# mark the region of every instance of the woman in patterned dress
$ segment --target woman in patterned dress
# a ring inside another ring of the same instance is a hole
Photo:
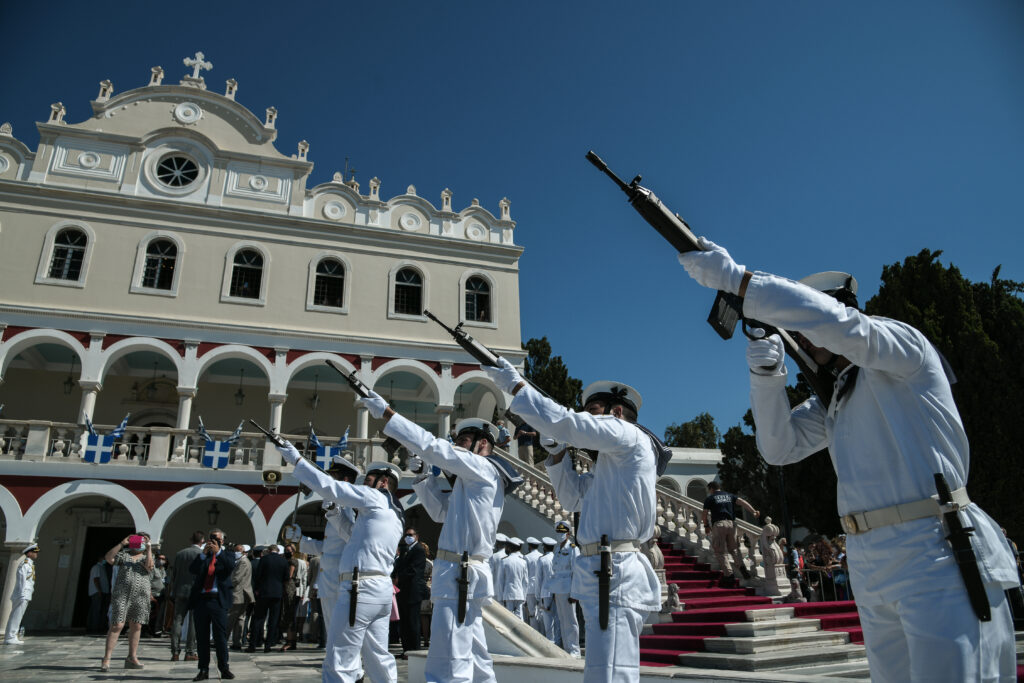
[[[132,534],[107,552],[105,561],[118,567],[118,573],[111,594],[111,613],[105,653],[101,666],[101,671],[109,671],[110,658],[124,624],[129,623],[129,652],[124,665],[125,669],[144,669],[143,665],[138,661],[137,652],[141,628],[144,623],[148,623],[150,604],[151,573],[154,566],[151,548],[146,537]]]

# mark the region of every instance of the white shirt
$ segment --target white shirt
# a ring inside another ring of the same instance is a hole
[[[570,411],[526,385],[516,395],[509,409],[543,433],[559,442],[599,451],[598,460],[590,473],[580,475],[573,469],[570,458],[565,457],[555,466],[550,456],[545,464],[560,503],[566,510],[581,512],[577,540],[582,544],[599,542],[603,534],[610,540],[633,540],[644,542],[653,536],[656,517],[656,461],[650,438],[633,424],[612,416],[598,416]],[[647,558],[637,552],[613,553],[613,573],[609,596],[610,603],[643,611],[660,610],[660,584]],[[579,572],[574,572],[571,597],[596,604],[598,598],[598,579],[596,573],[600,568],[600,555],[578,558]]]
[[[538,558],[536,565],[535,589],[534,594],[539,599],[550,597],[552,594],[548,586],[549,580],[553,573],[552,566],[552,562],[554,557],[554,553],[547,553]]]
[[[350,537],[355,519],[352,510],[336,506],[325,513],[326,523],[323,541],[303,536],[300,542],[300,551],[309,554],[319,554],[321,558],[321,565],[316,588],[330,593],[338,590],[341,570],[340,565],[340,560],[347,542]]]
[[[935,495],[934,473],[943,473],[952,490],[965,486],[969,468],[969,446],[938,352],[919,330],[895,320],[866,315],[802,284],[757,272],[749,283],[744,304],[744,314],[784,329],[798,331],[813,343],[845,357],[860,368],[854,389],[839,402],[825,407],[816,396],[791,410],[785,393],[786,371],[768,377],[751,373],[751,399],[760,451],[767,462],[778,465],[798,461],[827,446],[838,477],[837,499],[839,515],[920,500]],[[941,518],[936,516],[847,536],[847,549],[851,580],[861,604],[890,602],[942,586],[961,582]],[[965,525],[977,529],[972,540],[984,582],[1006,588],[1018,584],[1015,567],[998,525],[974,503],[961,513]],[[836,382],[845,382],[852,368],[845,369]]]
[[[516,552],[503,558],[501,562],[501,599],[509,601],[520,601],[525,600],[527,586],[529,582],[529,575],[526,561],[521,553]]]
[[[391,578],[396,548],[403,532],[402,521],[391,507],[386,494],[369,487],[337,481],[301,458],[295,465],[294,473],[297,479],[326,499],[358,511],[358,516],[352,528],[351,536],[339,560],[342,573],[352,572],[354,567],[358,567],[360,573],[377,572],[383,576],[360,578],[360,590],[359,601],[366,604],[390,604],[393,595]],[[339,584],[339,592],[351,589],[351,581],[344,581]]]
[[[553,553],[552,568],[552,575],[548,582],[548,590],[553,594],[568,594],[571,590],[574,564],[580,553],[577,547],[566,541],[565,545],[556,547]]]
[[[500,585],[502,581],[500,574],[500,563],[507,555],[506,549],[502,548],[493,552],[489,560],[492,574],[496,584],[495,592],[500,595]]]
[[[95,563],[91,569],[88,582],[88,595],[93,595],[97,593],[110,593],[109,581],[105,569],[106,562]],[[96,587],[94,579],[98,579],[100,584],[99,588]]]
[[[461,555],[464,551],[484,559],[482,563],[469,565],[468,575],[470,582],[467,593],[469,598],[487,598],[493,595],[492,575],[489,563],[497,527],[504,506],[504,487],[497,470],[483,457],[456,446],[446,439],[438,439],[425,430],[399,415],[393,415],[382,430],[428,463],[457,476],[454,486],[449,496],[445,520],[438,541],[438,548]],[[456,599],[458,595],[456,580],[461,572],[458,563],[435,559],[431,592],[432,598]]]
[[[34,561],[25,555],[18,566],[13,590],[11,596],[11,601],[24,600],[31,600],[34,590],[35,583],[34,572]]]
[[[528,594],[535,595],[537,574],[537,563],[543,554],[536,548],[523,556],[527,563],[528,573],[529,578],[527,590]]]

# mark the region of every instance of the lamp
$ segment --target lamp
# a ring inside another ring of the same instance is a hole
[[[153,365],[153,373],[151,381],[148,385],[145,390],[146,398],[151,401],[155,398],[157,393],[157,389],[155,383],[158,362],[154,360]]]
[[[240,377],[238,390],[235,392],[234,396],[235,404],[238,406],[242,406],[245,398],[245,394],[242,388],[242,385],[244,373],[244,368],[240,368]]]
[[[100,509],[100,520],[102,524],[108,524],[111,520],[114,509],[110,501],[106,500],[103,505]]]
[[[215,526],[219,518],[220,511],[216,502],[214,502],[211,507],[207,511],[208,521],[210,526]]]
[[[315,373],[314,384],[314,391],[312,395],[309,400],[310,405],[313,411],[316,410],[320,402],[320,398],[318,392],[318,373]]]
[[[73,373],[76,357],[73,353],[70,364],[69,374],[63,383],[63,390],[65,395],[69,395],[72,391],[74,387],[74,382]]]

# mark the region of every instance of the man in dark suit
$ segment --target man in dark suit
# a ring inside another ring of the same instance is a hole
[[[425,579],[426,556],[423,547],[418,541],[418,532],[413,528],[407,526],[398,557],[395,561],[392,575],[399,591],[396,596],[399,615],[400,634],[404,657],[406,652],[420,649],[420,612],[421,602],[428,597]]]
[[[245,652],[253,653],[262,641],[265,652],[269,652],[278,639],[278,633],[282,598],[284,593],[284,583],[288,579],[289,565],[281,553],[281,546],[271,545],[261,558],[253,579],[253,586],[256,602],[249,638],[249,645]],[[263,640],[263,632],[264,622],[267,622],[266,640]]]
[[[181,648],[180,636],[183,623],[189,612],[189,601],[194,580],[190,570],[191,564],[200,553],[205,536],[204,532],[196,530],[191,537],[192,545],[181,550],[176,554],[172,570],[171,599],[173,601],[174,615],[172,624],[170,642],[172,654],[171,661],[178,661]],[[193,661],[197,659],[194,619],[188,619],[185,661]]]
[[[228,665],[227,616],[233,600],[233,587],[231,579],[235,564],[233,552],[223,549],[223,532],[215,529],[208,534],[208,540],[200,555],[193,560],[190,570],[195,577],[189,602],[196,624],[198,659],[198,673],[193,681],[201,681],[209,678],[210,648],[208,633],[212,630],[221,679],[234,679]]]

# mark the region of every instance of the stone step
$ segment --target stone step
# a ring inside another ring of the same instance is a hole
[[[785,672],[806,676],[834,677],[855,680],[870,680],[870,672],[867,658],[861,658],[844,662],[805,667],[787,667]]]
[[[679,623],[719,621],[729,623],[735,623],[747,621],[769,621],[783,619],[789,619],[794,617],[794,607],[777,607],[767,606],[755,609],[740,606],[738,607],[695,609],[672,613],[672,621]]]
[[[832,646],[777,650],[752,654],[744,654],[713,652],[699,652],[679,655],[679,665],[720,670],[726,669],[739,671],[758,672],[796,667],[846,662],[864,657],[864,646],[844,644]]]
[[[821,632],[820,621],[816,619],[788,619],[762,620],[749,622],[735,623],[725,625],[726,634],[731,637],[746,638],[781,635],[796,633]]]
[[[844,633],[821,631],[811,631],[749,637],[724,637],[709,639],[704,643],[705,649],[709,652],[744,654],[757,654],[787,650],[837,646],[848,644],[848,636]]]

